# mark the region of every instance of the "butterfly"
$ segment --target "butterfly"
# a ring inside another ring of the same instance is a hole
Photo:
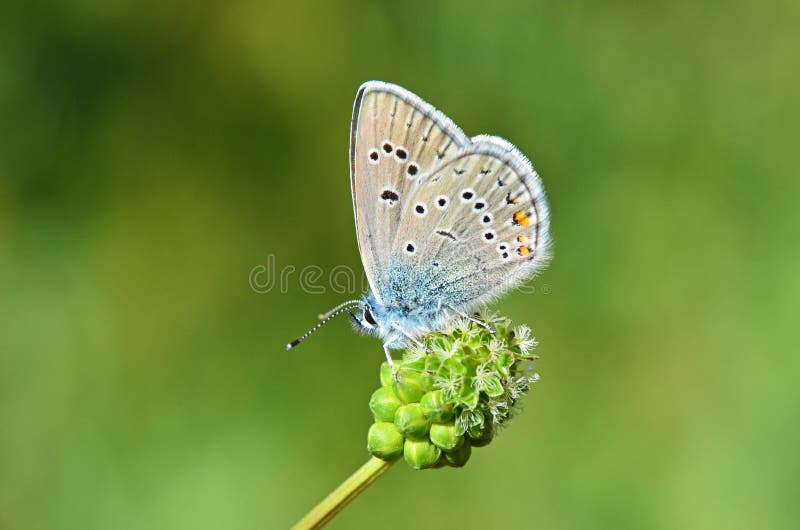
[[[357,330],[381,337],[386,358],[393,367],[390,350],[415,344],[423,348],[419,338],[432,331],[443,328],[456,318],[466,318],[488,327],[469,314],[529,278],[544,267],[550,258],[549,210],[541,180],[528,159],[513,144],[497,136],[481,135],[469,138],[448,117],[406,89],[388,82],[370,81],[360,86],[355,99],[350,136],[350,179],[358,246],[371,291],[360,299],[347,301],[320,316],[321,322],[286,347],[290,349],[337,315],[349,312]]]

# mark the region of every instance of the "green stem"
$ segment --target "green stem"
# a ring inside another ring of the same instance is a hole
[[[349,477],[291,528],[294,530],[305,530],[322,528],[338,513],[354,499],[391,466],[394,462],[387,462],[375,457],[373,457]]]

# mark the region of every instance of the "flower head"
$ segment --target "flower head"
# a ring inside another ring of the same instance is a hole
[[[390,461],[403,455],[407,463],[415,469],[440,467],[446,465],[460,467],[469,459],[472,447],[479,447],[489,444],[498,428],[507,423],[518,407],[519,401],[539,378],[532,368],[534,357],[530,353],[536,344],[527,325],[513,328],[509,319],[493,315],[483,317],[492,330],[466,318],[458,319],[446,330],[430,334],[420,339],[425,347],[411,346],[395,364],[397,380],[393,380],[388,362],[381,367],[381,387],[372,396],[370,406],[376,421],[368,437],[368,450],[377,457]]]

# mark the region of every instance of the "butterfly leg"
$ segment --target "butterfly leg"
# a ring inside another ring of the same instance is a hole
[[[390,366],[392,375],[394,381],[398,381],[397,375],[394,364],[389,347],[392,342],[394,342],[394,338],[390,338],[388,341],[383,344],[383,347],[386,358]]]
[[[495,333],[495,330],[491,328],[488,324],[461,311],[449,304],[446,306],[452,311],[458,315],[471,321],[486,329],[491,333]]]
[[[399,332],[416,345],[423,350],[428,353],[432,353],[431,350],[426,347],[423,343],[416,339],[395,322],[391,322],[391,327]]]

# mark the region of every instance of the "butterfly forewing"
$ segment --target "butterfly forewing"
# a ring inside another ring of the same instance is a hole
[[[373,292],[379,300],[386,287],[385,272],[393,253],[392,245],[399,227],[406,222],[403,218],[409,204],[410,191],[437,166],[445,163],[470,144],[470,140],[445,116],[411,93],[395,85],[374,81],[363,84],[356,98],[351,129],[351,183],[359,247],[366,273]]]

